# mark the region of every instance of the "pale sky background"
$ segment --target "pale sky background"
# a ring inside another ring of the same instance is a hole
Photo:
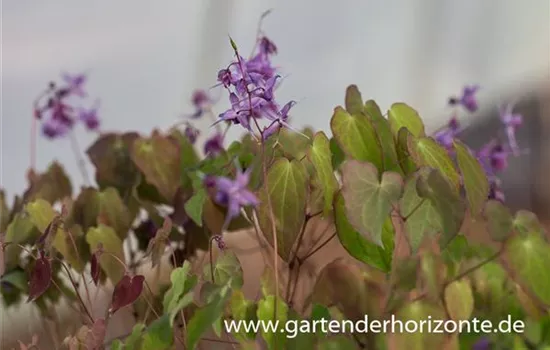
[[[403,101],[418,109],[431,130],[447,119],[446,101],[450,94],[459,93],[464,84],[477,83],[484,87],[480,97],[489,109],[503,91],[526,88],[550,77],[550,0],[394,0],[341,0],[337,1],[291,0],[271,0],[87,1],[61,0],[44,1],[4,0],[2,12],[2,88],[1,161],[0,185],[7,189],[9,198],[26,188],[25,172],[29,164],[32,101],[49,81],[58,78],[60,72],[89,71],[88,93],[101,98],[102,130],[135,130],[146,133],[155,127],[168,128],[183,113],[193,112],[188,98],[194,88],[213,86],[218,69],[230,62],[232,52],[228,41],[229,33],[245,53],[251,51],[260,14],[271,7],[275,10],[264,22],[264,30],[280,49],[275,60],[287,77],[277,94],[284,101],[291,99],[301,101],[295,108],[293,123],[327,130],[333,107],[342,103],[346,86],[353,83],[358,85],[365,98],[374,98],[385,111],[394,102]],[[75,176],[75,185],[82,184],[68,140],[51,141],[41,138],[38,142],[37,166],[42,171],[55,157]],[[94,139],[79,129],[78,136],[82,149]],[[224,102],[216,111],[223,112]]]

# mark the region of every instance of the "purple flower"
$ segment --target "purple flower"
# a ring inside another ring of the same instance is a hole
[[[195,119],[200,117],[203,115],[204,111],[211,107],[212,103],[212,100],[206,91],[198,89],[194,91],[192,96],[191,101],[196,110],[194,114],[190,117]]]
[[[72,75],[65,73],[64,72],[63,76],[63,80],[68,84],[68,91],[80,97],[86,97],[87,93],[84,91],[84,84],[85,84],[87,77],[83,74]]]
[[[50,139],[54,139],[56,138],[65,136],[69,132],[70,128],[67,124],[60,121],[52,118],[53,119],[48,119],[43,122],[42,127],[42,131],[43,135]]]
[[[495,141],[491,141],[481,148],[477,153],[477,157],[485,169],[488,174],[491,175],[504,170],[508,167],[508,157],[510,154],[510,152],[506,151],[503,146],[499,143]]]
[[[515,135],[516,129],[522,124],[523,116],[520,114],[513,114],[514,104],[509,104],[504,107],[500,107],[500,117],[505,127],[506,134],[508,139],[509,146],[516,155],[519,154],[519,147]]]
[[[188,123],[184,131],[184,134],[187,138],[191,144],[194,144],[195,143],[197,138],[200,134],[200,131],[191,125],[189,124]]]
[[[253,193],[247,189],[250,179],[251,167],[244,172],[238,168],[235,180],[224,177],[215,177],[215,187],[216,189],[215,200],[219,205],[227,206],[228,210],[226,220],[224,227],[227,227],[230,220],[238,216],[242,208],[246,206],[257,206],[260,202]]]
[[[504,192],[503,192],[501,187],[501,183],[499,179],[495,177],[494,177],[489,180],[489,186],[490,184],[488,199],[498,200],[499,201],[503,203],[504,203],[505,199],[505,197]]]
[[[454,97],[449,100],[450,105],[455,105],[459,104],[463,106],[466,110],[473,113],[473,112],[477,111],[478,107],[478,103],[476,98],[476,94],[480,87],[476,85],[469,86],[465,86],[462,95],[459,99]]]
[[[482,337],[473,345],[472,350],[490,350],[491,348],[491,343],[490,339],[486,337]]]
[[[92,108],[88,109],[80,109],[79,114],[79,118],[85,125],[88,130],[93,131],[97,130],[99,126],[100,122],[98,116],[99,102],[96,102],[96,103]]]
[[[264,36],[264,37],[261,38],[259,43],[260,51],[263,55],[277,54],[277,48],[276,46],[271,40]]]
[[[460,125],[457,119],[454,116],[449,122],[447,126],[440,130],[435,133],[434,138],[437,142],[446,148],[451,150],[455,137],[460,133]]]
[[[223,134],[219,133],[216,133],[215,135],[206,141],[204,147],[204,151],[205,155],[210,156],[214,156],[220,153],[224,150],[223,145]]]

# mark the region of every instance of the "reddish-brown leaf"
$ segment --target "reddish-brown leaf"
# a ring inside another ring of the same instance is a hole
[[[43,294],[49,287],[51,282],[52,274],[51,265],[49,260],[42,253],[40,258],[36,260],[35,264],[31,273],[29,284],[29,296],[27,302],[30,302],[35,300]]]
[[[139,297],[143,289],[144,279],[144,275],[137,275],[131,278],[129,275],[125,275],[117,284],[113,292],[112,298],[111,307],[108,311],[112,314],[118,310],[135,302]]]

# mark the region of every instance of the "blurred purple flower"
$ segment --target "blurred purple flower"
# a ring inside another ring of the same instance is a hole
[[[491,175],[504,170],[508,167],[508,157],[510,154],[501,144],[493,140],[481,148],[477,153],[477,157],[478,159],[484,167],[486,172]]]
[[[489,186],[490,184],[488,199],[498,200],[499,201],[503,203],[504,203],[505,199],[505,196],[503,191],[502,190],[501,186],[501,182],[498,178],[494,177],[489,179]]]
[[[250,179],[251,168],[249,168],[244,172],[239,168],[234,181],[226,177],[215,177],[215,190],[216,188],[215,200],[219,205],[227,206],[228,210],[226,220],[224,227],[227,227],[230,220],[238,216],[242,208],[246,206],[257,206],[260,202],[253,193],[247,189]]]
[[[56,119],[48,119],[43,121],[42,128],[42,132],[44,136],[50,139],[53,139],[67,135],[70,130],[70,126]]]
[[[513,104],[509,104],[504,107],[500,107],[500,117],[505,127],[505,131],[507,136],[509,145],[515,155],[519,155],[519,146],[518,146],[515,134],[517,128],[522,125],[523,117],[521,114],[513,113],[514,106]]]
[[[80,97],[86,97],[87,93],[84,90],[84,85],[87,79],[86,74],[79,74],[73,75],[65,73],[64,72],[63,77],[64,82],[68,85],[68,91],[71,93],[76,95]]]
[[[203,90],[199,89],[194,91],[192,96],[191,101],[196,110],[194,114],[191,115],[191,118],[197,119],[202,116],[206,110],[210,108],[212,104],[212,100],[208,93]]]
[[[491,343],[490,339],[486,337],[482,337],[473,345],[472,350],[490,350],[491,348]]]
[[[260,40],[259,44],[260,48],[260,52],[265,55],[276,54],[277,54],[277,48],[275,44],[268,38],[264,36]]]
[[[448,150],[452,148],[455,137],[461,132],[460,125],[455,116],[449,121],[448,125],[434,134],[434,139],[440,144]]]
[[[216,134],[207,140],[204,145],[204,151],[205,155],[210,156],[214,156],[218,154],[224,150],[223,141],[223,134],[219,133],[216,133]]]
[[[96,102],[94,106],[92,108],[86,109],[81,108],[79,111],[79,119],[85,124],[86,128],[90,131],[94,131],[98,129],[100,122],[98,115],[99,103],[100,102]]]
[[[458,104],[463,106],[466,110],[473,113],[473,112],[477,111],[478,107],[478,102],[476,96],[477,91],[479,90],[479,86],[476,85],[464,86],[462,96],[459,98],[453,97],[449,99],[449,104],[454,105]]]
[[[200,131],[196,128],[189,124],[188,123],[184,131],[184,134],[187,138],[191,144],[194,144],[195,143],[197,138],[200,134]]]

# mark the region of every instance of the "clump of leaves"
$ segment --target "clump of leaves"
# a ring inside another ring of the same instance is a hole
[[[279,102],[280,73],[272,62],[278,47],[262,33],[251,57],[245,58],[231,39],[235,60],[217,73],[218,83],[226,89],[231,107],[217,117],[214,113],[215,102],[209,91],[197,90],[192,99],[195,110],[188,118],[214,118],[213,132],[203,146],[203,157],[197,144],[198,131],[189,120],[166,131],[154,130],[149,136],[133,132],[102,133],[86,152],[95,168],[95,184],[90,183],[75,194],[63,167],[55,162],[43,173],[29,172],[29,189],[9,207],[2,192],[0,251],[1,296],[5,307],[15,306],[22,296],[37,305],[44,317],[51,317],[50,309],[64,297],[83,312],[83,325],[63,343],[70,349],[171,349],[181,343],[191,350],[203,342],[210,347],[225,342],[245,348],[255,343],[272,349],[431,348],[485,346],[542,348],[550,345],[550,247],[543,228],[534,214],[523,210],[513,214],[506,207],[497,174],[507,166],[507,156],[521,154],[513,134],[522,119],[509,106],[501,110],[506,140],[491,139],[477,151],[460,141],[459,112],[474,113],[478,107],[476,86],[467,86],[461,96],[451,97],[449,104],[456,107],[448,125],[429,136],[418,112],[403,102],[393,104],[385,114],[373,100],[365,101],[356,85],[347,87],[343,105],[334,108],[330,122],[331,135],[310,129],[298,130],[291,125],[293,101]],[[383,321],[394,315],[401,320],[466,320],[475,317],[497,321],[507,314],[530,325],[526,334],[457,334],[348,332],[335,337],[314,328],[289,337],[272,329],[228,330],[223,326],[230,321],[312,322],[318,320],[362,320],[366,315]],[[271,245],[273,262],[260,281],[262,294],[253,299],[243,293],[244,278],[237,251],[225,244],[223,236],[240,229],[253,230]],[[350,255],[326,264],[299,308],[296,293],[299,277],[282,280],[280,272],[285,269],[289,276],[299,276],[305,262],[336,238]],[[85,78],[66,78],[69,87],[47,90],[53,94],[51,106],[37,109],[37,119],[50,112],[55,124],[43,126],[56,138],[68,135],[75,115],[67,111],[66,95],[82,94]],[[169,257],[172,267],[170,285],[155,294],[137,268],[150,263],[154,269],[164,263],[162,257]],[[130,335],[111,341],[104,338],[113,314],[124,308],[132,308],[137,321]],[[92,316],[88,287],[90,283],[100,287],[113,284],[111,302],[103,317]],[[335,230],[307,244],[303,234],[320,218]],[[245,136],[226,147],[223,126],[244,128]],[[484,245],[463,233],[473,221],[487,227],[472,238],[487,234]],[[210,259],[202,274],[193,272],[191,262],[202,251]],[[91,130],[97,128],[97,116],[88,113],[83,120]],[[137,248],[124,248],[127,241],[138,240]],[[83,281],[87,293],[82,293],[78,280]]]

